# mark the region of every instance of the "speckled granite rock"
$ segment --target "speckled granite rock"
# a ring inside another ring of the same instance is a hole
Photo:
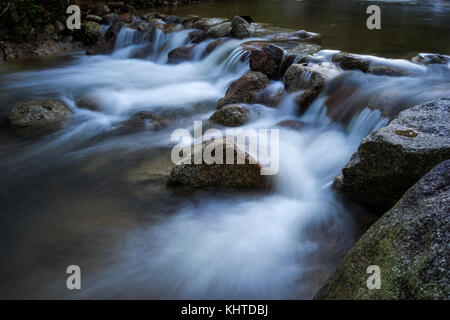
[[[362,141],[357,151],[342,170],[342,175],[336,178],[334,184],[335,190],[348,196],[361,203],[372,207],[381,213],[392,207],[401,197],[407,189],[420,179],[423,175],[437,164],[450,158],[450,98],[442,98],[404,110],[388,125],[375,131]]]
[[[397,204],[380,218],[360,239],[338,267],[334,274],[316,295],[316,299],[450,299],[450,277],[449,273],[450,253],[449,249],[450,237],[450,159],[436,166],[417,183],[409,189]],[[366,268],[371,265],[376,265],[380,267],[381,281],[380,289],[368,289],[366,282],[370,275],[366,273]]]
[[[231,104],[224,107],[216,111],[210,118],[211,121],[222,125],[230,127],[234,127],[242,125],[246,123],[249,119],[249,111],[244,107],[240,105],[235,104]]]

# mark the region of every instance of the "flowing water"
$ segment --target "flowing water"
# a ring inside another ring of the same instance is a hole
[[[197,192],[189,196],[174,193],[166,189],[165,180],[171,167],[170,153],[173,145],[169,135],[177,128],[192,129],[194,120],[207,120],[231,82],[249,71],[248,59],[240,45],[245,40],[229,40],[205,58],[201,58],[205,45],[197,46],[194,61],[174,65],[167,63],[167,54],[171,49],[188,43],[188,31],[184,30],[171,34],[158,33],[152,42],[127,27],[120,32],[114,53],[106,56],[86,56],[82,53],[65,57],[15,62],[0,66],[0,113],[6,116],[10,105],[18,101],[42,98],[58,98],[66,102],[74,113],[73,119],[63,130],[37,140],[20,140],[3,128],[0,135],[0,189],[1,297],[34,298],[266,298],[283,299],[311,298],[372,219],[353,204],[344,203],[330,188],[331,182],[358,146],[360,139],[389,121],[379,111],[366,108],[366,101],[384,94],[399,108],[450,94],[449,65],[420,66],[405,60],[368,57],[372,64],[394,65],[415,73],[416,77],[386,77],[339,70],[330,63],[331,51],[322,49],[315,57],[317,63],[338,75],[303,116],[297,117],[292,96],[286,96],[276,109],[261,105],[248,105],[254,118],[245,128],[270,128],[283,119],[298,119],[310,125],[302,130],[280,129],[280,171],[276,177],[274,190],[268,194],[250,193]],[[115,134],[121,122],[143,109],[172,120],[166,129],[125,134]],[[66,267],[73,264],[82,268],[82,290],[75,293],[66,289]],[[78,108],[74,101],[85,94],[94,97],[105,107],[99,112]],[[146,59],[131,59],[136,50],[151,44],[153,53]],[[177,10],[202,14],[218,4],[205,4]],[[230,1],[222,10],[235,11],[237,2]],[[251,14],[262,21],[264,6]],[[268,90],[275,90],[283,84],[274,80]],[[425,50],[439,52],[446,44]],[[290,19],[290,12],[279,23]]]

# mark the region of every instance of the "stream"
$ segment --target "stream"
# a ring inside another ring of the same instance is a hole
[[[194,61],[168,65],[167,53],[172,49],[189,43],[189,29],[168,34],[160,33],[151,43],[155,52],[147,59],[130,58],[148,42],[126,27],[121,30],[114,52],[109,55],[87,56],[81,51],[68,56],[14,61],[0,66],[0,116],[6,116],[12,103],[37,99],[61,99],[75,113],[70,123],[61,130],[36,140],[18,140],[0,131],[0,252],[1,298],[172,299],[311,299],[359,237],[376,218],[354,204],[346,202],[332,191],[331,184],[365,136],[389,122],[380,112],[365,107],[368,99],[388,92],[399,108],[450,95],[450,65],[418,65],[403,58],[419,52],[449,53],[448,24],[441,20],[443,11],[448,16],[449,2],[433,1],[388,1],[389,15],[400,9],[409,20],[426,11],[436,15],[434,37],[423,37],[420,24],[412,24],[399,41],[371,47],[360,34],[352,45],[343,30],[359,22],[354,14],[351,24],[338,14],[332,20],[322,21],[314,14],[297,25],[290,10],[280,10],[270,19],[264,20],[274,8],[274,0],[257,7],[258,1],[232,1],[196,5],[172,9],[177,15],[231,16],[235,13],[250,14],[255,20],[295,30],[302,28],[322,34],[322,50],[316,54],[316,60],[340,77],[314,101],[305,114],[298,117],[293,97],[287,94],[276,109],[260,104],[248,106],[256,115],[244,128],[272,128],[281,120],[294,119],[306,122],[309,126],[301,130],[280,129],[280,169],[270,193],[197,192],[189,196],[172,192],[166,188],[166,178],[173,165],[169,156],[175,143],[169,138],[176,128],[193,129],[194,120],[202,120],[206,123],[231,83],[249,71],[248,58],[240,45],[248,40],[230,39],[203,59],[204,44],[197,47]],[[398,66],[415,73],[416,77],[389,77],[339,70],[330,61],[335,48],[365,54],[372,64]],[[121,122],[142,110],[149,111],[171,120],[169,126],[157,131],[143,131],[121,135],[113,134]],[[332,1],[301,1],[281,1],[280,7],[302,8],[301,18],[322,8],[324,17]],[[74,263],[82,269],[82,290],[75,292],[66,289],[66,268]],[[99,112],[78,108],[75,101],[85,94],[94,97],[105,107]],[[333,114],[327,111],[326,101],[343,87],[357,88],[336,105]],[[279,81],[271,81],[270,91],[284,85]],[[363,1],[356,1],[351,8],[360,8]],[[423,43],[413,42],[417,36]]]

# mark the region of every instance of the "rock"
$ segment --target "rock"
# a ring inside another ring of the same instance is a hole
[[[106,5],[100,5],[95,8],[95,15],[100,16],[104,16],[111,13],[109,12],[111,11],[108,5],[104,4]]]
[[[296,96],[294,100],[298,107],[297,115],[302,115],[309,107],[313,102],[320,92],[320,90],[314,89],[308,89],[310,90],[305,90]]]
[[[179,31],[183,29],[184,28],[182,24],[155,24],[154,27],[161,30],[165,33],[171,33]]]
[[[262,91],[257,100],[259,104],[260,103],[270,107],[276,107],[280,104],[283,99],[285,94],[285,90],[282,88],[280,88],[276,90],[268,90],[268,88],[266,88],[266,89]]]
[[[188,29],[194,29],[194,23],[200,19],[198,16],[189,16],[191,17],[183,18],[181,22],[187,30]]]
[[[194,30],[189,33],[189,36],[193,43],[198,43],[204,40],[205,38],[205,32],[200,30]]]
[[[235,16],[232,20],[231,31],[231,35],[236,38],[240,39],[244,38],[251,37],[254,35],[255,29],[253,25],[244,19],[239,16]]]
[[[104,20],[103,19],[102,17],[96,15],[88,14],[87,16],[86,14],[85,20],[88,21],[93,21],[99,23],[100,23]]]
[[[223,22],[225,23],[218,24],[211,27],[206,31],[205,36],[207,38],[217,38],[226,37],[230,35],[231,29],[231,22]]]
[[[44,28],[44,32],[49,35],[51,35],[55,33],[55,27],[53,25],[49,24],[48,26],[47,24]]]
[[[178,47],[172,50],[168,53],[169,63],[178,63],[183,61],[192,60],[194,54],[193,52],[194,46],[190,45],[192,46],[184,46]]]
[[[93,111],[100,111],[101,109],[101,105],[98,100],[90,96],[84,96],[75,101],[75,103],[79,109],[80,108],[87,109]]]
[[[270,177],[261,174],[261,166],[246,152],[240,149],[232,142],[227,139],[217,139],[213,141],[203,142],[201,151],[195,150],[191,155],[186,155],[185,159],[190,160],[190,164],[182,164],[183,160],[173,168],[167,181],[167,185],[172,188],[182,188],[191,190],[200,189],[251,190],[266,190],[270,188]],[[222,164],[213,163],[208,165],[203,159],[202,164],[194,164],[194,158],[209,155],[213,152],[215,147],[222,148],[223,152]],[[233,163],[227,165],[226,154],[234,154]],[[237,164],[238,159],[245,159],[245,164]]]
[[[106,24],[112,24],[117,22],[121,18],[115,13],[108,13],[103,17]]]
[[[285,51],[285,56],[286,54],[285,60],[287,60],[292,59],[297,61],[300,62],[310,56],[313,55],[319,51],[320,51],[321,47],[319,45],[313,44],[303,43],[301,43],[295,47],[291,48],[287,48]],[[290,57],[292,56],[293,58]]]
[[[284,76],[285,87],[288,92],[291,92],[303,90],[311,90],[320,91],[323,86],[330,76],[325,69],[322,69],[318,66],[312,66],[297,64],[292,64],[287,70]]]
[[[388,66],[376,66],[371,68],[370,69],[370,73],[375,75],[388,76],[398,77],[407,76],[413,76],[413,74],[407,71],[399,69],[394,67]]]
[[[347,70],[359,70],[365,73],[369,72],[370,68],[370,65],[368,61],[363,60],[363,59],[351,54],[347,53],[342,53],[342,52],[335,55],[332,59],[332,61],[339,64],[342,69]]]
[[[97,43],[101,38],[102,40],[102,29],[100,25],[96,22],[92,21],[86,21],[88,22],[83,22],[81,25],[81,40],[88,45],[93,45]]]
[[[450,59],[450,57],[445,55],[437,54],[425,54],[421,53],[411,59],[413,62],[427,65],[430,64],[445,64],[449,63]]]
[[[104,36],[94,45],[92,47],[88,48],[86,54],[90,55],[99,54],[108,54],[113,52],[116,40],[121,29],[125,24],[124,22],[118,21],[112,25],[108,29]]]
[[[198,19],[193,23],[192,28],[199,29],[205,31],[206,31],[213,26],[218,25],[224,23],[228,21],[228,19],[224,18],[201,18],[199,19]]]
[[[210,121],[219,124],[229,127],[234,127],[242,125],[249,121],[249,111],[244,107],[240,105],[236,104],[231,104],[224,107],[218,110],[210,117]]]
[[[182,22],[181,21],[181,18],[177,16],[173,15],[169,15],[164,18],[164,21],[169,24],[178,23]]]
[[[72,113],[71,111],[63,102],[50,100],[38,100],[25,103],[21,103],[14,105],[10,112],[9,119],[12,128],[21,134],[28,137],[40,136],[57,130],[61,127],[63,123]]]
[[[343,169],[341,175],[335,179],[334,186],[336,191],[342,193],[355,200],[374,209],[377,213],[382,213],[393,206],[410,187],[439,162],[450,158],[450,98],[444,98],[426,103],[404,110],[391,122],[385,127],[379,129],[363,139],[357,151]]]
[[[277,123],[276,126],[290,129],[295,130],[301,130],[307,127],[308,126],[305,122],[296,120],[288,119],[289,120],[284,120]]]
[[[292,37],[297,38],[303,40],[308,40],[314,37],[315,35],[315,34],[308,32],[304,30],[299,30],[294,32],[293,32],[289,34],[289,37]]]
[[[219,100],[218,105],[218,109],[226,105],[236,103],[246,103],[250,104],[256,102],[260,92],[262,90],[268,86],[270,82],[266,75],[260,72],[251,71],[235,81],[231,84],[223,98]]]
[[[394,207],[384,214],[361,238],[340,264],[334,274],[318,292],[314,299],[336,299],[340,300],[355,299],[375,299],[416,300],[431,299],[446,300],[450,299],[450,279],[448,265],[450,259],[448,247],[450,240],[450,159],[437,165],[408,190]],[[371,265],[380,267],[381,281],[380,289],[367,289],[366,282],[368,275],[365,270]]]
[[[205,50],[205,55],[207,55],[211,53],[213,51],[218,47],[224,43],[226,41],[223,39],[218,39],[213,41],[208,44]]]
[[[135,114],[128,120],[121,123],[120,126],[121,126],[119,130],[121,134],[127,133],[127,134],[140,131],[149,130],[159,130],[165,127],[169,124],[169,121],[158,116],[150,112],[146,111],[140,111]]]
[[[250,57],[250,69],[253,71],[258,71],[263,73],[268,76],[269,79],[274,79],[279,78],[281,65],[283,61],[284,51],[279,47],[273,44],[269,44],[260,49],[254,48],[256,49],[251,50]]]
[[[65,27],[63,23],[58,20],[56,21],[55,21],[54,25],[56,33],[59,33],[65,30]]]

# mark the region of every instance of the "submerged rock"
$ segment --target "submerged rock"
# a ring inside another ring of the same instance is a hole
[[[129,120],[125,121],[120,124],[121,125],[120,130],[119,128],[120,133],[130,133],[147,130],[159,130],[165,127],[169,124],[169,121],[159,116],[147,111],[139,111],[132,116]]]
[[[265,45],[262,49],[256,48],[251,49],[250,58],[249,64],[252,71],[258,71],[263,73],[269,77],[269,79],[277,79],[280,75],[280,71],[283,60],[284,50],[277,46],[272,44],[268,44],[270,45]]]
[[[211,121],[225,126],[232,127],[239,126],[245,124],[249,119],[249,111],[244,107],[240,105],[235,104],[231,104],[223,107],[215,112],[210,118]]]
[[[342,175],[336,178],[334,185],[335,190],[348,196],[356,201],[373,208],[380,213],[384,212],[395,204],[409,187],[410,187],[439,162],[450,158],[450,98],[444,98],[422,104],[403,111],[388,125],[375,131],[362,141],[357,151],[342,170]]]
[[[407,71],[390,66],[376,66],[371,68],[370,69],[370,73],[375,75],[390,76],[396,77],[409,76],[413,76],[413,74]]]
[[[60,129],[64,121],[67,120],[72,113],[70,109],[61,101],[47,100],[37,100],[24,103],[20,103],[13,106],[10,112],[9,121],[13,129],[23,135],[29,137],[40,136]]]
[[[361,238],[340,264],[334,274],[318,292],[314,299],[450,299],[450,278],[448,266],[450,257],[448,247],[450,240],[450,159],[437,165],[405,193],[398,203],[378,220]],[[368,289],[366,282],[369,276],[366,272],[367,266],[375,265],[380,268],[381,281],[379,289]]]
[[[250,23],[241,17],[239,16],[235,16],[232,20],[231,31],[231,35],[236,38],[240,39],[244,38],[251,37],[254,35],[255,31],[255,27]]]
[[[218,108],[221,108],[226,105],[236,103],[249,103],[247,104],[257,103],[260,91],[267,87],[270,82],[267,76],[260,72],[251,71],[235,81],[231,84],[226,93],[225,97],[219,100],[218,104]]]
[[[101,109],[101,105],[99,101],[94,98],[90,96],[85,96],[80,98],[74,103],[78,106],[76,107],[86,109],[93,111],[100,111]]]
[[[261,174],[261,166],[246,152],[240,149],[232,142],[227,139],[219,139],[211,141],[203,142],[202,147],[187,156],[178,164],[173,168],[167,181],[167,185],[172,188],[181,188],[190,190],[201,189],[252,190],[265,190],[270,188],[270,178]],[[221,159],[223,164],[219,164],[215,163],[209,164],[203,160],[201,164],[194,164],[194,158],[199,158],[206,154],[215,156],[216,149],[223,150]],[[226,154],[233,155],[233,162],[227,165]],[[238,164],[239,159],[245,159],[244,164]],[[190,164],[181,164],[186,161]]]
[[[178,63],[184,61],[192,60],[194,56],[193,50],[194,46],[190,45],[192,46],[184,46],[178,47],[172,50],[168,53],[169,63]]]
[[[301,130],[307,127],[308,126],[305,122],[297,120],[292,119],[289,119],[278,122],[275,126],[294,130]]]
[[[370,66],[369,62],[355,55],[341,52],[336,55],[332,58],[332,61],[339,64],[342,69],[347,70],[359,70],[365,73],[369,72],[370,70]]]
[[[430,64],[446,64],[450,62],[450,57],[445,55],[437,54],[419,54],[411,59],[413,62],[427,65]]]

